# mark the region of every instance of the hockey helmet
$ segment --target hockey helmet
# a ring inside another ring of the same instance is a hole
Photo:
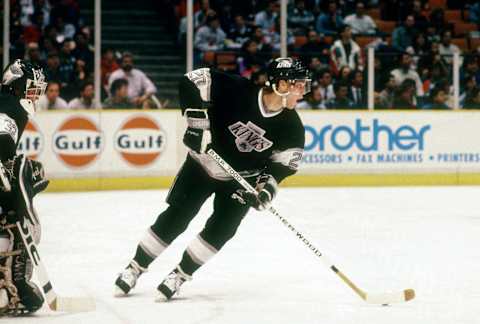
[[[3,90],[20,97],[20,103],[29,115],[33,115],[35,111],[35,103],[38,98],[45,93],[47,84],[43,69],[36,65],[24,60],[17,59],[4,70],[2,80],[2,90]]]
[[[300,82],[304,84],[304,95],[311,91],[311,78],[309,70],[299,61],[291,58],[281,58],[283,57],[272,60],[269,64],[267,70],[267,80],[266,85],[271,87],[278,95],[283,95],[277,92],[278,81],[283,80],[290,82],[288,83],[294,84]]]

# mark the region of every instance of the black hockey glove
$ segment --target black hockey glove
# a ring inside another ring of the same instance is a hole
[[[257,193],[253,193],[249,192],[244,189],[240,189],[231,195],[233,199],[237,199],[240,203],[249,205],[259,211],[266,209],[276,195],[278,185],[275,179],[271,175],[263,174],[258,177],[256,187]]]
[[[211,141],[210,126],[210,122],[208,118],[207,110],[197,109],[192,109],[188,108],[190,109],[186,109],[185,114],[187,118],[187,122],[188,126],[184,135],[183,140],[184,144],[189,148],[197,153],[203,153],[207,150],[207,146]]]

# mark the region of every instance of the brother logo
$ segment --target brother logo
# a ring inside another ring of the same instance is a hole
[[[361,151],[375,151],[387,147],[389,151],[396,150],[407,150],[416,149],[420,151],[424,151],[425,139],[425,134],[431,129],[431,125],[426,125],[418,129],[408,125],[403,125],[396,127],[392,127],[385,124],[381,124],[378,119],[373,119],[372,125],[363,125],[361,119],[356,119],[354,127],[343,125],[336,126],[328,125],[318,129],[309,125],[305,125],[305,134],[306,138],[305,149],[306,151],[319,149],[321,151],[332,148],[339,151],[346,151],[352,149],[357,149]]]

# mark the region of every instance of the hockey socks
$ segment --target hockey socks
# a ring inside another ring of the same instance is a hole
[[[139,243],[137,247],[136,253],[133,260],[142,268],[147,268],[168,246],[168,244],[158,237],[151,228],[149,228]]]
[[[191,275],[216,254],[218,250],[207,242],[199,235],[188,245],[186,250],[183,255],[182,259],[179,265],[180,267],[186,274]]]

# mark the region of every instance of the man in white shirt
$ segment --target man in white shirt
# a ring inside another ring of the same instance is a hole
[[[131,100],[135,106],[140,107],[154,94],[158,91],[152,81],[145,75],[145,73],[137,69],[133,68],[133,57],[131,53],[124,53],[122,57],[121,68],[115,71],[110,75],[109,80],[109,87],[110,89],[112,82],[118,79],[126,79],[128,82],[128,95]]]
[[[447,30],[443,32],[442,37],[441,43],[439,45],[439,52],[441,55],[445,55],[447,56],[443,57],[445,61],[449,64],[453,64],[453,57],[454,53],[458,53],[460,54],[459,61],[459,65],[461,66],[463,62],[463,57],[460,55],[462,54],[460,48],[456,45],[451,43],[451,40],[452,36],[451,31]]]
[[[412,56],[407,53],[403,53],[401,57],[400,67],[391,71],[391,75],[395,78],[395,84],[401,84],[406,79],[410,79],[415,81],[416,87],[416,96],[424,96],[424,92],[422,82],[417,72],[411,68],[412,60]]]
[[[90,80],[81,85],[80,92],[80,97],[75,98],[71,100],[68,104],[68,109],[98,109],[102,107],[94,100],[94,85]]]
[[[348,25],[352,28],[352,34],[375,34],[377,26],[373,20],[370,16],[364,14],[365,10],[365,6],[363,2],[358,2],[356,6],[356,13],[349,15],[345,18],[344,23]]]
[[[60,83],[53,81],[48,84],[45,94],[40,97],[36,103],[36,108],[38,111],[53,110],[64,110],[68,109],[67,102],[59,96],[60,90]]]

